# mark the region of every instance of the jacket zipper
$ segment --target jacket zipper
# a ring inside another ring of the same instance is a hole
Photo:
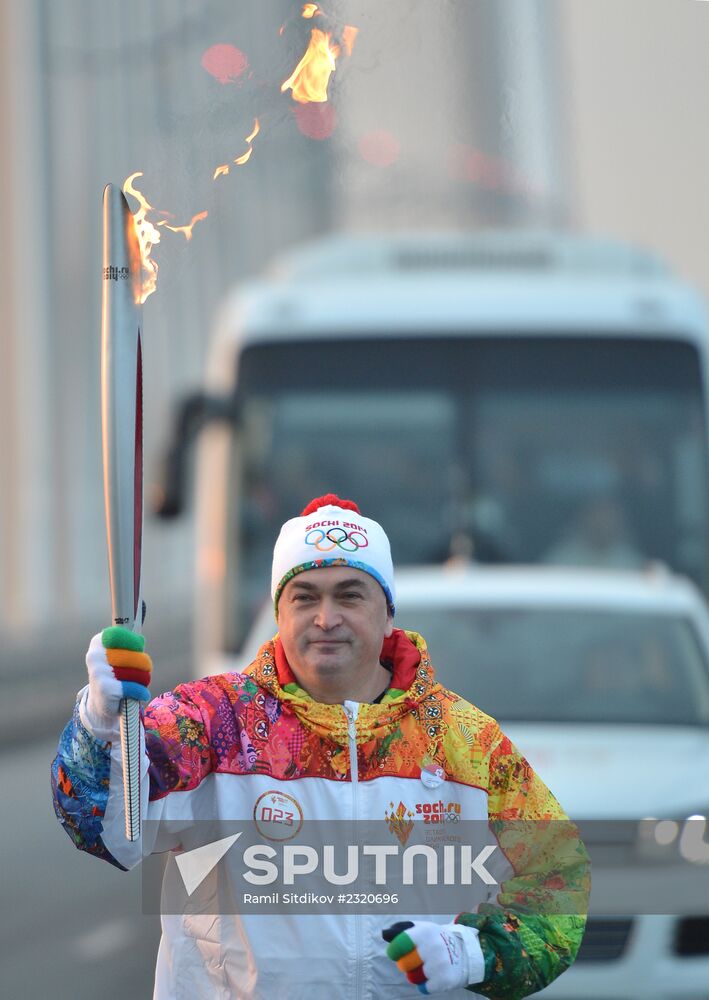
[[[359,702],[345,701],[343,707],[347,719],[352,793],[352,811],[353,825],[355,825],[359,817],[358,802],[358,769],[356,721],[359,709]],[[354,997],[359,998],[363,995],[360,977],[360,972],[363,953],[363,942],[362,917],[355,909],[354,918],[355,940],[355,984]]]

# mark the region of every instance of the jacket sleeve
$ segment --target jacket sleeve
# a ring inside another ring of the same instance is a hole
[[[122,762],[119,723],[110,731],[94,732],[84,711],[89,688],[84,688],[79,694],[72,718],[60,737],[58,752],[50,769],[55,813],[76,847],[111,863],[123,870],[133,869],[147,854],[176,847],[174,827],[169,835],[159,836],[159,823],[151,822],[147,835],[144,828],[140,840],[132,843],[126,840]],[[158,821],[167,816],[166,803],[168,792],[196,788],[211,770],[212,759],[201,709],[190,696],[193,685],[186,685],[156,699],[148,705],[142,717],[141,736],[141,815],[144,819]]]
[[[58,819],[77,848],[126,870],[107,849],[102,839],[103,823],[110,792],[111,756],[111,743],[97,738],[82,724],[78,700],[72,718],[61,734],[57,754],[51,766],[51,781],[54,809]]]
[[[543,989],[573,963],[583,936],[590,889],[590,862],[576,826],[567,818],[556,799],[507,737],[501,735],[490,755],[489,792],[490,826],[505,859],[505,873],[496,900],[481,905],[476,913],[459,914],[456,922],[479,929],[479,940],[485,961],[485,977],[482,983],[470,987],[474,992],[498,1000],[517,1000]]]

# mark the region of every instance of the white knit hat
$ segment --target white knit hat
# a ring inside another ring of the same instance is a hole
[[[389,542],[384,530],[377,522],[361,515],[356,504],[330,493],[311,502],[300,516],[284,522],[274,548],[272,570],[271,593],[276,611],[283,588],[294,576],[306,570],[330,566],[348,566],[366,572],[380,584],[385,594],[390,612],[394,614],[395,602],[394,574]]]

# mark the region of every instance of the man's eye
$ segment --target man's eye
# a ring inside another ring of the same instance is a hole
[[[358,592],[349,592],[342,594],[343,598],[348,600],[361,598],[362,595]]]
[[[294,595],[293,600],[300,603],[312,601],[312,595],[306,594],[301,594]]]

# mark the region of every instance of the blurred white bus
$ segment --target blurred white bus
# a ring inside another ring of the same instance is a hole
[[[271,551],[279,525],[314,497],[331,490],[353,499],[388,528],[396,564],[437,563],[455,557],[493,564],[541,563],[629,568],[660,560],[709,591],[709,507],[707,487],[707,319],[700,299],[659,261],[643,251],[584,236],[511,232],[460,235],[332,238],[292,254],[269,278],[243,286],[224,304],[211,354],[206,391],[185,402],[173,449],[162,512],[178,510],[184,444],[196,427],[211,422],[202,438],[197,480],[199,654],[201,663],[237,650],[268,587]]]

